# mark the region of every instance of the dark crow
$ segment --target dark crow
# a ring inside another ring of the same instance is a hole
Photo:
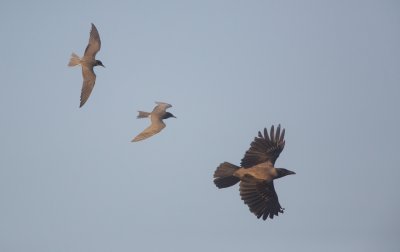
[[[255,214],[258,218],[265,220],[269,217],[271,219],[284,211],[279,202],[277,194],[274,187],[274,180],[291,174],[295,174],[295,172],[282,168],[275,168],[274,165],[276,160],[284,148],[285,142],[284,137],[285,133],[285,129],[281,130],[280,124],[274,133],[274,126],[271,126],[270,135],[265,127],[264,130],[264,137],[260,131],[252,143],[250,149],[246,152],[244,157],[241,161],[241,167],[232,164],[227,162],[222,163],[216,170],[214,174],[214,183],[219,188],[224,188],[232,186],[240,181],[239,185],[241,198],[248,206],[251,212]]]

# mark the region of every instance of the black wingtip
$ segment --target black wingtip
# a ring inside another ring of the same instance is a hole
[[[280,138],[280,142],[283,142],[284,145],[285,139],[284,141],[285,133],[285,129],[283,128]]]
[[[274,125],[271,126],[270,134],[270,138],[272,142],[275,142],[275,132]]]
[[[270,140],[267,128],[264,128],[264,137],[267,141],[271,141]]]
[[[276,134],[275,138],[278,143],[280,139],[280,137],[281,125],[279,124],[278,124],[276,132]]]
[[[87,101],[81,101],[79,107],[79,108],[83,107],[86,102]]]

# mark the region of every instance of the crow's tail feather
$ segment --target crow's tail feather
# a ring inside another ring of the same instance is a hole
[[[227,162],[224,162],[217,168],[214,174],[214,181],[215,185],[219,188],[224,188],[232,186],[241,180],[239,178],[233,175],[240,167],[237,166]]]

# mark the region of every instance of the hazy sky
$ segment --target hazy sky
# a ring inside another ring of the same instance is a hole
[[[202,251],[400,251],[400,216],[400,156],[398,152],[400,139],[400,2],[395,0],[337,1],[221,1],[217,0],[173,1],[3,1],[0,8],[0,114],[0,251],[15,252]],[[222,190],[217,189],[211,180],[214,170],[223,160],[238,164],[259,130],[280,123],[286,130],[286,146],[276,164],[298,173],[276,181],[275,186],[285,213],[265,222],[256,218],[241,200],[237,186]],[[67,67],[71,52],[82,55],[87,44],[91,21],[98,27],[103,47],[97,56],[107,68],[96,67],[97,81],[93,93],[83,108],[78,108],[82,82],[81,69]],[[130,143],[131,139],[149,125],[149,120],[136,120],[137,110],[151,111],[156,100],[173,104],[170,110],[178,118],[166,120],[167,127],[159,134],[142,142]]]

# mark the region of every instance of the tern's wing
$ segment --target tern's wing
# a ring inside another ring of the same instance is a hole
[[[85,104],[89,97],[92,91],[95,84],[96,78],[96,76],[93,70],[93,67],[87,67],[84,65],[82,65],[83,84],[81,92],[80,108],[81,107]]]
[[[160,115],[160,116],[164,115],[164,114],[168,108],[172,107],[172,105],[167,103],[161,102],[156,102],[157,106],[155,106],[152,112],[154,114]]]
[[[89,58],[95,58],[95,57],[97,53],[100,49],[101,47],[101,43],[99,34],[97,29],[93,23],[92,22],[92,27],[91,29],[89,41],[87,46],[85,50],[84,57]]]
[[[166,125],[160,120],[156,122],[157,121],[152,120],[152,124],[138,135],[131,141],[134,142],[135,142],[143,140],[152,136],[160,132]]]

